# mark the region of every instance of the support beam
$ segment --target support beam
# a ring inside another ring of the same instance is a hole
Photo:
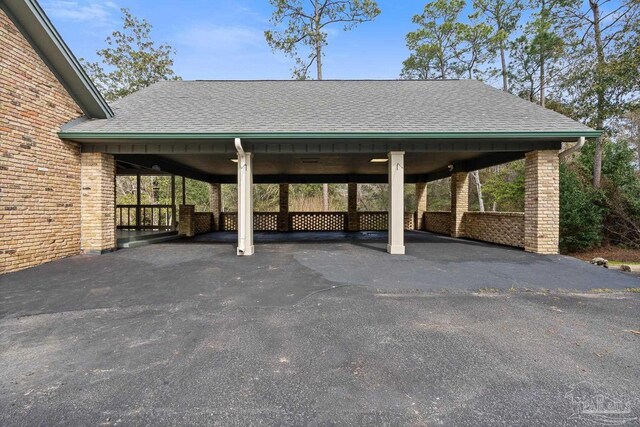
[[[543,254],[557,254],[559,242],[559,158],[557,150],[546,150],[527,153],[525,159],[525,237],[524,246],[526,251]]]
[[[185,205],[186,205],[186,198],[187,200],[186,193],[186,177],[182,176],[182,204]]]
[[[357,208],[358,186],[357,182],[348,182],[348,216],[347,231],[359,231],[359,225]]]
[[[210,207],[213,217],[213,222],[212,229],[216,231],[220,229],[219,220],[220,222],[220,215],[222,207],[221,184],[217,183],[210,183],[210,191],[209,195]]]
[[[468,193],[469,183],[468,172],[454,172],[451,176],[451,237],[464,237],[464,230],[463,217],[464,213],[468,211]]]
[[[289,183],[279,183],[279,204],[278,223],[277,228],[279,232],[285,232],[289,231]]]
[[[175,230],[176,226],[176,217],[177,219],[176,210],[176,182],[175,175],[171,175],[171,194],[172,218],[171,223],[174,230]]]
[[[427,209],[427,182],[419,182],[415,184],[416,210],[416,217],[414,220],[414,226],[415,230],[424,230],[424,226],[423,222],[424,218],[424,214]]]
[[[252,153],[244,152],[240,146],[238,152],[238,241],[237,254],[245,256],[253,255],[254,251],[253,236],[253,193],[252,170]],[[240,144],[238,138],[236,145]]]
[[[140,229],[141,223],[141,211],[140,207],[141,203],[141,177],[139,173],[136,176],[136,208],[135,212],[136,218],[136,228],[137,226],[139,230]]]
[[[393,151],[388,153],[389,163],[388,161],[389,169],[388,175],[389,183],[388,234],[388,241],[387,252],[390,254],[405,254],[404,237],[404,152]]]

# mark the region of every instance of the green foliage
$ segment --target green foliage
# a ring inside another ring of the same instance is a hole
[[[589,182],[584,180],[579,171],[562,164],[560,171],[560,248],[562,252],[571,252],[590,249],[600,245],[602,238],[602,230],[604,211],[600,205],[601,195],[590,186]]]
[[[520,160],[499,166],[493,169],[492,173],[487,174],[483,190],[487,203],[495,205],[497,211],[503,211],[520,212],[524,210],[524,161]]]
[[[276,27],[286,27],[281,30],[265,30],[265,38],[270,47],[275,51],[282,51],[296,60],[296,66],[293,71],[294,78],[303,80],[309,78],[309,69],[315,62],[317,66],[317,79],[322,80],[322,65],[323,49],[327,44],[327,34],[326,27],[335,24],[342,24],[345,32],[361,23],[373,20],[380,12],[376,1],[370,0],[269,0],[270,4],[275,8],[270,21]],[[309,53],[303,58],[298,54],[301,47]]]
[[[124,8],[120,10],[123,15],[123,28],[114,32],[106,39],[107,47],[97,52],[101,62],[88,63],[83,61],[86,70],[100,91],[108,101],[112,101],[130,94],[161,80],[180,80],[174,73],[172,56],[175,52],[173,48],[166,43],[156,47],[155,43],[151,38],[151,31],[152,27],[145,19],[141,20],[132,15],[128,9]]]

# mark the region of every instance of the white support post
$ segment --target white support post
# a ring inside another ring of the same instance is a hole
[[[389,183],[388,234],[388,241],[387,252],[390,254],[405,254],[404,237],[404,152],[394,152],[388,153],[389,163],[389,171],[388,175]]]
[[[238,151],[238,240],[237,255],[249,256],[254,254],[253,233],[253,189],[252,166],[252,154],[243,152],[241,145]],[[237,138],[236,143],[237,148],[240,142]]]

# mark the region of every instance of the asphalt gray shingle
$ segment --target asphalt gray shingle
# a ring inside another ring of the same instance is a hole
[[[112,107],[116,115],[113,119],[87,121],[65,128],[67,132],[111,133],[225,133],[334,132],[344,133],[361,132],[533,132],[547,131],[586,132],[591,130],[582,124],[564,116],[477,81],[469,80],[423,81],[392,80],[384,81],[353,81],[182,81],[160,82],[113,103]]]

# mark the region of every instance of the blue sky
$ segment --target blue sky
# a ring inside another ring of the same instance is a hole
[[[184,79],[290,79],[294,61],[281,53],[273,53],[264,40],[263,32],[270,27],[269,20],[272,9],[267,0],[212,0],[182,1],[140,0],[128,1],[62,0],[40,0],[42,6],[76,56],[91,60],[95,59],[95,51],[105,45],[104,40],[112,31],[120,26],[120,7],[128,7],[137,17],[146,18],[153,26],[153,40],[170,43],[177,51],[174,70]],[[378,0],[382,13],[374,22],[364,23],[347,33],[335,25],[331,31],[323,69],[324,79],[398,78],[403,61],[408,56],[404,36],[415,28],[411,21],[413,15],[422,11],[426,0]]]

